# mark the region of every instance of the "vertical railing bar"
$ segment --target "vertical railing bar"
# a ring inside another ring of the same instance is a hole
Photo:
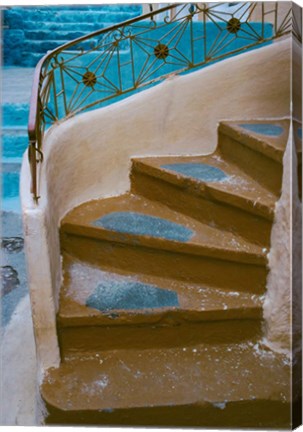
[[[265,25],[264,16],[265,18],[264,11],[265,13],[264,5],[264,1],[262,1],[261,4],[262,22],[262,39],[264,39],[265,29]]]
[[[61,64],[60,65],[60,72],[62,87],[61,85],[63,92],[63,98],[65,114],[66,116],[68,113],[67,107],[66,92],[65,88],[64,79],[63,68]]]
[[[278,3],[276,0],[275,5],[275,28],[274,26],[275,30],[275,34],[277,34],[278,24]]]
[[[205,62],[207,58],[207,42],[206,37],[207,39],[206,22],[206,13],[204,9],[202,13],[203,15],[203,23],[204,39],[204,58]]]
[[[121,71],[120,54],[119,44],[118,42],[117,51],[117,58],[118,74],[118,78],[120,91],[122,92],[122,82]]]
[[[131,63],[132,73],[133,87],[135,87],[136,86],[135,71],[134,59],[133,52],[133,41],[131,37],[130,39],[130,51]]]
[[[191,62],[193,66],[194,64],[194,42],[193,27],[193,23],[192,18],[191,16],[190,25],[190,34],[191,50]]]
[[[59,116],[57,100],[56,87],[55,79],[55,75],[54,70],[52,76],[53,92],[54,101],[56,117],[58,120]]]

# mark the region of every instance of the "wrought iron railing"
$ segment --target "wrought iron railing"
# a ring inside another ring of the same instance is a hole
[[[39,200],[37,166],[43,159],[42,142],[45,129],[59,120],[89,109],[102,106],[162,80],[172,73],[186,73],[196,68],[267,43],[290,32],[292,28],[291,3],[287,11],[281,9],[278,2],[247,2],[245,3],[234,3],[232,9],[229,8],[230,3],[216,3],[172,4],[168,6],[102,30],[97,31],[60,46],[43,57],[36,67],[31,100],[28,131],[29,135],[29,156],[32,180],[31,191],[35,200]]]

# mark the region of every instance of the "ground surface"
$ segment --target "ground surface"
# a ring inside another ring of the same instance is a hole
[[[35,424],[34,408],[35,400],[36,370],[35,348],[26,273],[21,216],[18,212],[8,212],[2,211],[1,216],[1,299],[0,356],[1,360],[0,369],[0,425],[20,425],[24,426]],[[30,95],[33,72],[31,68],[3,68],[1,74],[2,83],[1,94],[3,104],[20,103],[28,103]],[[1,202],[2,209],[9,208],[9,203]]]
[[[0,411],[0,425],[35,425],[35,399],[36,365],[34,339],[25,265],[21,216],[16,213],[9,213],[3,212],[1,216],[2,225],[1,260],[1,359],[0,380],[1,384]]]

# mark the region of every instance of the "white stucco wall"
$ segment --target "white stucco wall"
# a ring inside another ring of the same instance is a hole
[[[61,278],[61,272],[58,233],[58,226],[65,213],[81,202],[96,198],[121,194],[129,188],[130,157],[137,155],[207,154],[213,151],[217,142],[217,123],[224,119],[250,119],[288,116],[290,103],[290,38],[269,46],[237,56],[184,76],[173,76],[155,87],[105,108],[86,113],[53,126],[44,139],[44,161],[41,173],[39,206],[34,206],[29,191],[29,170],[26,157],[23,162],[21,178],[21,191],[30,281],[31,296],[39,357],[43,368],[58,364],[59,356],[55,325],[55,315]]]

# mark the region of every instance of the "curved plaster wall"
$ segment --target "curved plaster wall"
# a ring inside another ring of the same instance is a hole
[[[43,369],[58,364],[59,360],[55,321],[55,316],[61,279],[61,271],[58,232],[59,223],[64,214],[78,204],[91,199],[121,194],[129,188],[130,157],[140,155],[167,155],[206,154],[213,151],[217,142],[217,125],[220,120],[251,119],[288,116],[290,104],[290,69],[291,39],[287,38],[269,46],[234,57],[184,76],[172,76],[159,85],[110,106],[80,115],[55,125],[47,133],[44,142],[44,159],[40,182],[40,198],[38,207],[33,204],[29,191],[29,170],[26,157],[23,162],[21,177],[21,191],[32,303],[39,359]]]
[[[292,332],[299,334],[301,329],[292,327],[292,308],[291,287],[298,287],[300,275],[294,271],[300,267],[300,256],[301,240],[300,238],[301,204],[299,200],[297,180],[297,160],[294,142],[292,126],[290,129],[289,137],[283,160],[283,178],[282,193],[279,200],[276,204],[275,213],[275,220],[271,235],[271,249],[268,255],[270,271],[267,282],[267,290],[264,303],[264,317],[266,325],[266,336],[264,343],[269,346],[273,350],[290,354],[291,350]],[[293,295],[299,299],[299,293],[293,289]],[[300,308],[300,301],[293,301],[296,307]],[[293,256],[297,258],[296,262],[293,262]]]

